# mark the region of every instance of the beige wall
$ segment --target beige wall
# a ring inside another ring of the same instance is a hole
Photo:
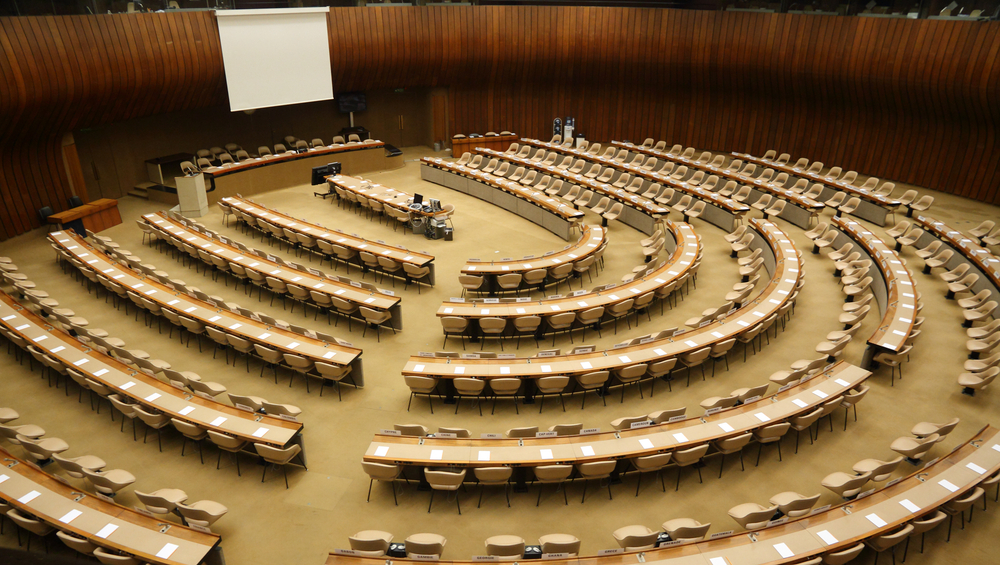
[[[84,180],[91,199],[123,197],[137,184],[148,181],[145,160],[177,153],[193,153],[199,149],[234,143],[255,154],[258,146],[279,144],[287,134],[308,140],[318,137],[328,144],[340,129],[349,125],[349,116],[338,111],[336,103],[328,101],[258,110],[251,114],[229,111],[228,107],[216,107],[157,115],[78,130],[74,133]],[[369,128],[372,136],[395,146],[431,145],[433,141],[431,111],[431,88],[413,88],[400,93],[389,90],[367,92],[368,111],[355,115],[355,124]],[[399,129],[401,115],[403,130]]]

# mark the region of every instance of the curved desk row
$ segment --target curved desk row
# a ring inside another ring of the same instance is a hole
[[[506,258],[498,260],[483,261],[479,259],[469,259],[461,270],[461,274],[493,277],[509,274],[523,274],[536,269],[548,269],[569,262],[576,262],[595,254],[600,247],[608,243],[608,229],[595,225],[584,225],[580,239],[575,244],[567,245],[561,250],[547,252],[540,256],[529,255],[520,259]]]
[[[675,358],[735,337],[765,321],[788,304],[800,284],[802,275],[797,251],[791,241],[774,223],[764,220],[752,219],[750,223],[755,239],[750,248],[761,248],[765,266],[772,277],[759,296],[721,318],[698,328],[677,334],[670,338],[651,340],[643,343],[587,353],[546,357],[489,359],[458,359],[411,356],[402,372],[407,376],[423,376],[449,380],[456,377],[468,377],[484,379],[499,378],[518,378],[528,381],[541,377],[557,375],[581,375],[595,371],[620,369],[634,364],[649,363]]]
[[[746,175],[730,168],[719,167],[698,160],[672,155],[667,152],[638,146],[628,142],[611,141],[611,145],[638,154],[642,154],[661,159],[667,159],[721,178],[741,183],[752,190],[747,203],[754,203],[766,194],[777,197],[791,204],[791,208],[785,208],[778,216],[804,229],[811,227],[811,223],[824,209],[825,205],[776,183],[765,181],[758,177],[764,173],[762,170],[756,179],[753,175]]]
[[[438,158],[422,158],[421,179],[454,189],[494,204],[520,216],[546,229],[568,241],[572,228],[583,220],[585,214],[544,193],[516,183]]]
[[[676,281],[687,273],[698,258],[700,239],[689,224],[668,222],[673,239],[671,256],[656,270],[632,281],[594,292],[583,292],[563,297],[502,303],[493,298],[486,301],[445,301],[437,311],[438,318],[459,317],[477,320],[486,317],[496,317],[504,319],[512,319],[528,316],[548,317],[556,314],[577,313],[599,307],[608,307],[660,289]],[[611,317],[606,314],[602,321],[611,321]]]
[[[616,182],[624,174],[633,175],[643,179],[644,183],[638,192],[646,190],[654,183],[671,188],[682,193],[704,201],[709,204],[700,218],[727,231],[732,231],[745,214],[750,210],[749,206],[721,195],[715,192],[671,178],[671,172],[651,171],[637,165],[633,165],[600,156],[595,156],[579,150],[569,151],[561,146],[536,140],[522,140],[525,142],[540,148],[556,151],[563,151],[579,157],[587,162],[607,167],[617,173],[610,180]],[[578,183],[590,184],[590,179],[583,175],[575,175],[574,178],[579,177]]]
[[[312,360],[339,366],[351,366],[353,379],[360,388],[364,384],[360,349],[323,341],[266,324],[219,305],[190,296],[116,262],[77,236],[64,232],[53,232],[48,238],[58,249],[74,259],[81,266],[151,301],[161,308],[195,320],[202,324],[284,353],[295,354]]]
[[[427,279],[432,286],[434,284],[435,274],[434,256],[423,252],[410,251],[404,247],[387,244],[381,241],[370,241],[353,234],[346,234],[339,230],[326,228],[319,224],[307,222],[267,208],[250,200],[239,197],[224,198],[225,203],[234,209],[257,219],[262,219],[276,226],[326,242],[332,245],[339,245],[359,253],[365,251],[391,259],[399,263],[406,263],[421,267],[427,266],[431,271]]]
[[[767,166],[789,175],[807,179],[825,186],[824,192],[820,194],[819,199],[824,201],[833,197],[836,192],[842,191],[853,197],[858,197],[861,202],[860,206],[851,214],[857,217],[874,223],[880,226],[886,226],[886,217],[900,205],[900,201],[893,198],[879,195],[873,192],[833,178],[825,176],[818,172],[810,172],[805,168],[787,164],[779,164],[773,161],[749,155],[734,152],[733,156],[747,162]],[[818,169],[822,169],[823,164],[818,162]],[[816,168],[817,163],[811,165]]]
[[[203,170],[207,183],[214,187],[207,194],[210,205],[225,197],[234,196],[239,193],[252,195],[297,185],[308,182],[313,167],[324,166],[333,161],[341,162],[344,172],[353,174],[390,169],[393,159],[401,164],[402,157],[386,157],[385,143],[378,141],[366,143],[337,144],[321,148],[311,148],[301,153],[291,151],[278,155],[270,155],[216,167],[210,167]]]
[[[977,274],[980,278],[970,287],[974,293],[978,293],[985,289],[991,290],[991,299],[1000,301],[1000,258],[990,253],[988,249],[980,245],[960,232],[950,228],[944,223],[922,215],[914,215],[914,223],[925,231],[915,244],[918,248],[928,246],[935,238],[948,245],[956,252],[944,267],[950,270],[962,262],[970,264],[969,273]],[[993,314],[1000,315],[1000,306]]]
[[[839,217],[833,219],[832,225],[840,231],[833,243],[838,248],[846,243],[852,243],[862,254],[870,257],[878,271],[869,270],[869,275],[874,279],[870,287],[882,313],[882,319],[876,331],[868,338],[868,346],[865,351],[862,366],[870,368],[873,357],[881,350],[899,352],[912,331],[914,320],[917,315],[917,292],[915,280],[896,252],[861,224],[852,220]]]
[[[94,545],[116,552],[121,551],[135,556],[142,562],[166,565],[197,565],[209,558],[223,562],[219,535],[195,530],[173,522],[165,524],[163,520],[120,505],[102,498],[83,493],[60,477],[48,474],[33,464],[17,457],[4,448],[0,447],[3,464],[0,468],[0,498],[12,507],[38,519],[51,527],[87,540]]]
[[[414,197],[406,192],[366,180],[344,175],[332,175],[324,178],[331,187],[337,188],[368,199],[377,201],[386,206],[415,215],[429,217],[440,214],[442,212],[427,212],[422,209],[412,209],[408,206],[414,201]]]
[[[753,431],[814,410],[819,406],[840,396],[863,383],[872,373],[842,361],[807,381],[784,387],[778,392],[741,405],[702,416],[683,417],[676,421],[624,430],[567,436],[524,438],[477,439],[463,438],[425,438],[378,434],[365,452],[364,461],[404,465],[474,467],[503,465],[510,466],[532,466],[556,464],[576,464],[599,460],[624,459],[689,448]]]
[[[162,238],[170,240],[181,246],[191,246],[197,253],[202,252],[226,262],[240,265],[249,271],[254,271],[264,277],[274,278],[288,285],[295,285],[309,292],[316,292],[342,299],[358,306],[389,312],[392,316],[390,322],[395,329],[402,330],[401,298],[382,291],[371,291],[333,278],[313,269],[302,271],[278,262],[264,252],[240,249],[221,236],[215,237],[190,228],[183,222],[169,218],[163,211],[157,214],[148,214],[142,217]],[[315,301],[310,298],[308,303],[316,305]]]
[[[126,397],[146,408],[155,410],[206,429],[238,437],[248,442],[284,446],[300,442],[301,423],[241,410],[208,398],[194,396],[141,371],[137,372],[119,361],[87,346],[68,334],[49,325],[41,318],[15,301],[11,296],[4,293],[0,295],[0,323],[10,332],[18,336],[47,355],[91,379],[107,386],[121,396]]]
[[[670,209],[631,192],[572,173],[555,165],[549,165],[509,153],[481,148],[477,148],[475,153],[500,160],[548,175],[593,191],[598,195],[623,204],[624,208],[618,220],[648,235],[654,232],[660,219],[670,213]]]
[[[892,532],[908,522],[930,513],[947,502],[964,497],[984,480],[1000,470],[1000,447],[997,428],[986,426],[969,441],[962,444],[949,454],[933,461],[905,477],[888,482],[885,486],[852,500],[818,508],[806,516],[781,522],[753,532],[752,536],[745,531],[714,534],[710,539],[685,543],[673,542],[656,549],[592,557],[569,557],[548,559],[544,562],[557,565],[760,565],[799,562],[828,553],[847,550],[862,541]],[[333,553],[327,558],[326,565],[384,565],[385,557],[358,557],[348,550]],[[393,557],[392,562],[410,565],[420,561]],[[454,564],[470,565],[476,561],[447,561]]]

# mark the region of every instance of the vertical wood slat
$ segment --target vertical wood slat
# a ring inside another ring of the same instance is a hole
[[[329,19],[332,71],[336,91],[415,87],[449,87],[447,129],[453,133],[509,129],[525,136],[548,138],[551,118],[575,115],[579,131],[596,140],[656,138],[715,151],[780,151],[888,178],[1000,204],[1000,140],[996,134],[1000,115],[1000,22],[960,22],[649,9],[527,6],[452,7],[332,8]],[[211,12],[0,19],[0,194],[6,204],[0,212],[0,239],[37,227],[35,210],[44,204],[60,211],[71,192],[60,158],[60,138],[74,129],[158,113],[225,104],[226,94],[217,24]]]

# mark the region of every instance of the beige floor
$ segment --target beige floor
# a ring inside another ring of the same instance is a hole
[[[729,373],[722,364],[715,378],[641,399],[632,388],[621,405],[614,394],[605,408],[592,397],[581,411],[578,397],[568,400],[565,414],[552,402],[541,415],[535,406],[522,406],[518,416],[510,403],[499,403],[496,415],[481,416],[466,403],[458,415],[443,406],[431,415],[423,399],[406,413],[408,393],[399,371],[411,353],[441,349],[441,330],[433,313],[442,299],[460,294],[456,273],[465,259],[540,254],[566,244],[551,233],[493,206],[420,180],[417,158],[430,150],[407,149],[405,168],[370,176],[382,183],[456,204],[454,242],[430,241],[369,220],[312,196],[312,188],[304,185],[260,196],[259,202],[307,219],[435,254],[439,284],[418,294],[415,288],[403,291],[404,332],[362,338],[360,329],[330,328],[309,318],[306,325],[330,331],[363,347],[367,387],[362,390],[345,389],[342,403],[332,394],[307,394],[300,381],[290,388],[285,374],[279,384],[258,377],[259,367],[228,366],[223,359],[186,346],[104,303],[58,268],[40,230],[0,244],[0,254],[10,256],[37,284],[92,324],[180,368],[224,384],[232,391],[301,406],[309,470],[291,469],[287,491],[278,474],[261,485],[260,468],[248,456],[242,460],[244,475],[238,479],[232,459],[224,456],[221,470],[215,470],[216,450],[207,446],[204,466],[192,452],[182,459],[179,435],[165,434],[163,454],[151,443],[134,442],[102,411],[100,416],[62,391],[51,388],[8,355],[0,355],[0,403],[21,411],[21,423],[36,423],[71,445],[68,455],[94,454],[137,475],[136,489],[183,488],[193,500],[209,498],[226,504],[231,512],[217,524],[228,563],[318,564],[358,529],[383,529],[394,533],[398,541],[415,532],[437,532],[450,539],[444,556],[460,559],[483,553],[483,539],[496,533],[518,534],[533,544],[543,533],[566,532],[582,538],[584,555],[615,546],[611,531],[627,524],[643,524],[656,529],[664,520],[685,516],[712,522],[714,532],[735,527],[725,511],[741,502],[765,503],[772,494],[788,490],[821,495],[820,505],[837,501],[818,484],[824,476],[868,457],[891,458],[889,443],[919,421],[962,417],[962,424],[937,451],[949,450],[995,417],[998,391],[988,390],[974,398],[962,396],[955,380],[965,357],[959,307],[943,298],[943,283],[937,278],[917,274],[928,320],[902,380],[890,389],[888,369],[879,371],[869,382],[873,389],[859,408],[859,420],[843,431],[843,413],[836,413],[834,433],[824,430],[814,446],[805,440],[796,456],[789,436],[781,463],[773,449],[766,450],[759,468],[753,466],[757,447],[748,448],[744,473],[730,460],[720,481],[715,458],[703,469],[704,485],[692,471],[684,474],[680,492],[673,492],[674,472],[667,473],[668,493],[647,479],[637,499],[633,477],[614,487],[614,501],[599,489],[590,489],[585,504],[580,501],[582,485],[569,486],[570,505],[548,490],[536,509],[535,492],[514,495],[509,510],[500,491],[487,492],[482,508],[476,508],[477,488],[461,494],[463,513],[459,519],[453,502],[438,496],[431,513],[427,513],[428,493],[404,486],[397,508],[387,485],[375,485],[370,503],[365,502],[368,480],[359,462],[374,432],[401,422],[467,427],[474,433],[500,432],[515,426],[579,422],[608,429],[611,419],[685,405],[694,413],[701,399],[760,382],[797,359],[814,356],[813,347],[836,328],[842,300],[829,259],[806,253],[807,283],[787,330],[744,364],[742,350],[733,352]],[[606,328],[600,340],[588,332],[588,342],[606,348],[621,340],[671,326],[718,302],[738,277],[719,229],[699,221],[695,225],[706,247],[698,284],[678,307],[632,327]],[[302,316],[245,296],[240,289],[187,267],[164,252],[165,246],[143,246],[135,218],[162,207],[154,203],[128,198],[118,202],[125,222],[105,233],[146,261],[206,291],[295,322]],[[973,524],[944,546],[944,530],[929,534],[927,555],[921,557],[911,547],[910,560],[927,563],[993,563],[988,555],[1000,522],[992,507],[988,514],[977,512]],[[612,224],[606,269],[584,285],[614,282],[643,260],[636,242],[644,236],[621,224]],[[972,227],[981,219],[1000,217],[999,208],[936,193],[933,216],[960,230]],[[250,245],[268,245],[223,224],[215,208],[201,222]],[[810,249],[801,229],[782,223],[802,250]],[[864,339],[849,347],[845,359],[859,363]],[[129,488],[117,498],[124,505],[140,504]],[[922,264],[909,249],[903,253],[916,273]],[[870,335],[878,320],[868,318],[860,335]],[[535,344],[522,340],[520,353],[531,354]],[[17,544],[10,528],[0,545]],[[559,336],[557,346],[570,346],[568,337]]]

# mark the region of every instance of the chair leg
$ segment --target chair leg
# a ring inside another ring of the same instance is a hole
[[[430,502],[428,507],[428,511],[426,512],[430,513],[433,502],[435,492],[432,488],[432,493],[430,498]]]

